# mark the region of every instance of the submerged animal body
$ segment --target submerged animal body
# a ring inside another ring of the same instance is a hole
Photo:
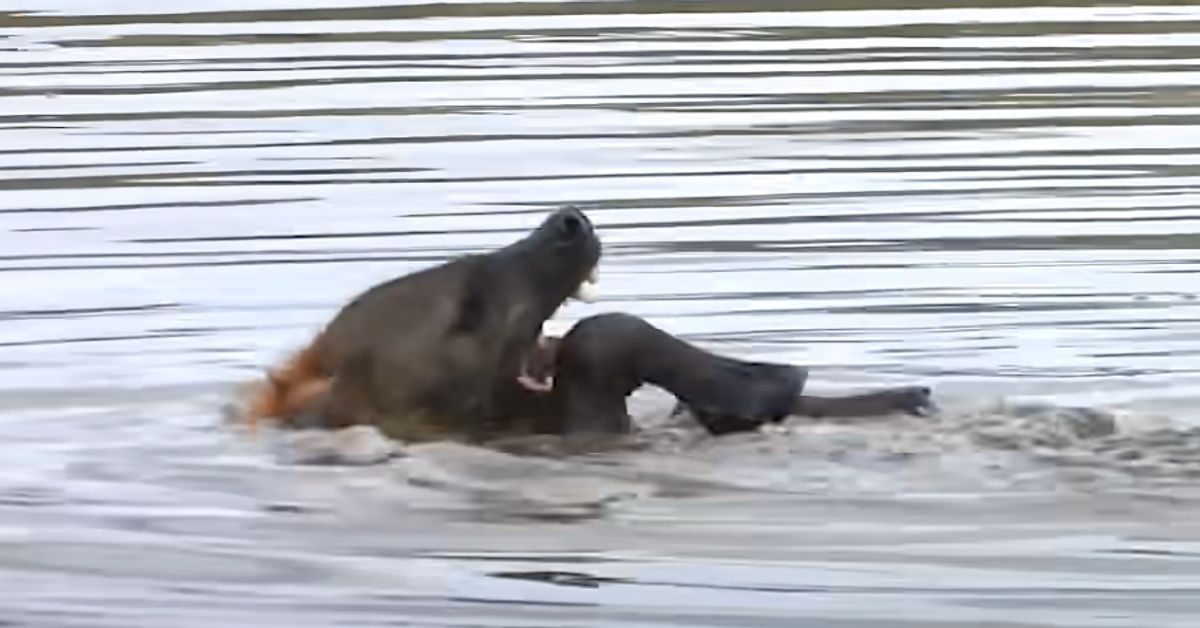
[[[637,316],[616,312],[596,315],[579,321],[564,337],[544,337],[535,348],[538,354],[529,358],[531,376],[555,383],[553,392],[543,396],[542,406],[531,408],[526,414],[542,416],[546,431],[569,434],[592,433],[606,434],[623,433],[630,428],[625,398],[644,384],[652,384],[674,395],[680,403],[675,411],[688,411],[708,432],[717,435],[750,430],[795,415],[822,418],[870,417],[895,413],[922,414],[932,408],[931,390],[923,386],[884,388],[846,396],[818,396],[803,393],[809,371],[796,365],[736,359],[708,351],[672,335]],[[526,401],[533,395],[523,392]]]

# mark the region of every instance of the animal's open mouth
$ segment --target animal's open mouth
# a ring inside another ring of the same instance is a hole
[[[538,338],[522,359],[517,380],[520,385],[531,392],[544,393],[552,391],[554,383],[554,370],[560,338],[546,337],[539,332]]]
[[[561,339],[546,336],[539,332],[536,340],[522,358],[517,377],[518,384],[529,391],[540,394],[552,391],[554,384],[554,369],[556,361],[558,345]],[[594,266],[571,296],[571,298],[587,303],[595,302],[598,296],[598,270]]]

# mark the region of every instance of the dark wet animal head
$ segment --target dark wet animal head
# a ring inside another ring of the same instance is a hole
[[[575,271],[575,275],[582,280],[597,266],[601,255],[601,243],[589,218],[581,210],[574,206],[566,206],[547,217],[535,232],[529,236],[531,240],[540,241],[554,250],[558,259]]]
[[[521,259],[528,265],[527,272],[560,303],[576,292],[581,284],[593,281],[601,255],[601,243],[589,218],[577,207],[567,206],[549,215],[534,231],[521,240],[507,247],[509,253]]]

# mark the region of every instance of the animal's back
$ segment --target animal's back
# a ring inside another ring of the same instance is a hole
[[[344,306],[327,325],[317,340],[319,360],[327,374],[332,375],[347,356],[361,350],[375,350],[402,340],[406,343],[431,344],[438,341],[453,322],[461,292],[459,288],[474,262],[473,258],[466,257],[373,286]]]
[[[287,424],[313,400],[327,392],[337,371],[347,358],[369,348],[396,343],[400,338],[409,343],[419,342],[432,343],[442,334],[438,327],[448,326],[453,315],[457,290],[447,288],[462,280],[471,263],[467,257],[372,286],[345,305],[315,338],[278,367],[269,371],[266,378],[250,389],[238,417],[239,421],[252,427],[267,418],[276,418]]]

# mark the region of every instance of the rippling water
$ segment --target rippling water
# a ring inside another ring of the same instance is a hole
[[[1200,490],[1199,276],[1200,226],[1200,10],[1186,2],[1092,6],[976,0],[972,2],[462,2],[368,6],[354,0],[209,0],[198,13],[177,2],[12,1],[0,8],[0,432],[8,444],[0,469],[0,624],[55,626],[374,625],[467,626],[1188,626],[1200,612]],[[928,381],[957,409],[935,422],[815,427],[590,460],[523,459],[443,444],[423,447],[395,466],[343,469],[279,466],[261,445],[222,430],[215,411],[232,386],[304,341],[349,296],[382,279],[510,241],[567,201],[586,208],[606,240],[601,304],[566,308],[558,325],[603,310],[627,310],[721,352],[811,365],[814,389]],[[1118,409],[1120,433],[1093,439],[1053,412],[1019,410],[1012,400]]]

